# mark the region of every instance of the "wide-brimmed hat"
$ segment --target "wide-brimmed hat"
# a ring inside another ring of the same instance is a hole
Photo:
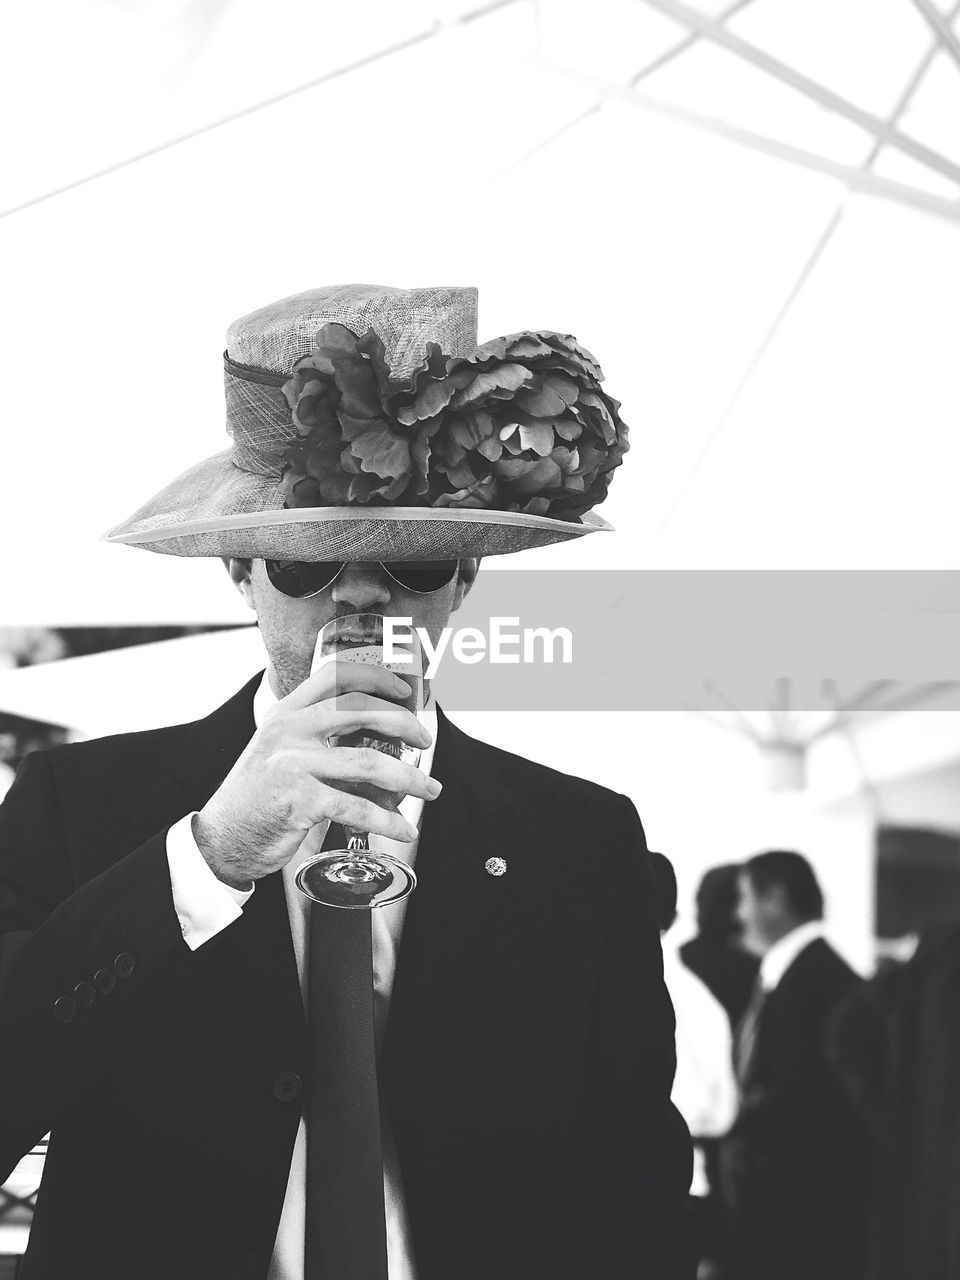
[[[611,526],[591,510],[605,496],[611,475],[629,446],[617,403],[601,389],[602,372],[594,359],[571,335],[529,330],[477,346],[477,290],[470,288],[401,289],[349,284],[304,292],[255,311],[230,325],[224,357],[227,423],[232,446],[187,470],[105,535],[106,540],[173,555],[305,560],[451,559],[504,553],[574,538]]]

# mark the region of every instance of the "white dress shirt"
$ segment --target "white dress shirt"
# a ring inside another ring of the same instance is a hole
[[[255,889],[239,892],[216,878],[200,853],[192,833],[192,814],[187,815],[168,830],[167,849],[174,903],[186,944],[194,951],[234,921]],[[267,1280],[304,1280],[304,1248],[306,1197],[306,1122],[301,1118],[293,1151],[284,1204]],[[392,1132],[387,1121],[382,1134],[388,1266],[389,1280],[416,1280],[403,1188]],[[378,1044],[383,1033],[389,1008],[406,905],[406,900],[371,911],[375,1019]],[[292,938],[303,996],[306,1004],[308,917],[311,905],[294,884],[295,871],[303,858],[320,849],[328,824],[315,827],[282,872]],[[372,833],[369,840],[371,850],[391,853],[413,865],[418,842],[407,845]],[[423,721],[433,740],[421,753],[419,768],[430,776],[437,728],[436,707],[431,698],[424,708]],[[258,727],[276,699],[270,685],[267,671],[254,695],[254,722]],[[424,801],[408,795],[400,804],[400,814],[413,825],[419,827]]]
[[[732,1036],[728,1017],[723,1007],[697,975],[687,968],[673,947],[665,946],[663,953],[665,983],[675,1010],[677,1065],[671,1100],[686,1122],[694,1140],[722,1136],[728,1132],[736,1115],[737,1091],[732,1062]],[[691,1194],[704,1197],[709,1191],[704,1153],[700,1146],[695,1146]]]
[[[800,925],[773,944],[762,958],[759,974],[759,980],[764,991],[771,992],[777,987],[787,971],[798,957],[810,944],[824,936],[822,921],[815,920]]]

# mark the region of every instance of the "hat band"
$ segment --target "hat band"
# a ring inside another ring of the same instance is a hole
[[[224,353],[226,416],[226,429],[233,442],[232,459],[236,467],[255,475],[280,481],[282,454],[287,445],[299,436],[287,401],[281,389],[288,376],[239,364],[233,361]]]

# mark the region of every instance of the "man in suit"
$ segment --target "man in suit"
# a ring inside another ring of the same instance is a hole
[[[930,1280],[953,1280],[960,1272],[960,1221],[957,1214],[956,1188],[960,1179],[960,1127],[956,1124],[957,1082],[960,1077],[960,924],[938,923],[924,930],[909,961],[888,964],[838,1006],[828,1032],[828,1044],[835,1067],[873,1138],[877,1161],[869,1214],[866,1280],[899,1280],[906,1275]]]
[[[197,723],[66,747],[28,757],[0,812],[0,1020],[0,1179],[48,1128],[53,1136],[22,1278],[352,1280],[588,1280],[688,1280],[683,1214],[690,1173],[689,1137],[669,1101],[674,1068],[673,1016],[663,983],[653,888],[640,821],[628,799],[467,738],[429,700],[422,722],[399,704],[405,689],[386,668],[360,663],[313,667],[315,640],[326,621],[360,612],[409,618],[435,640],[473,582],[480,556],[583,534],[626,442],[590,354],[559,334],[520,334],[476,350],[474,290],[393,290],[353,286],[302,294],[242,318],[227,333],[227,405],[233,448],[187,472],[111,534],[112,539],[174,554],[219,555],[260,624],[269,666],[221,708]],[[375,911],[324,908],[300,895],[294,873],[303,856],[344,840],[335,823],[369,831],[371,849],[414,862],[418,885],[410,898]],[[519,439],[505,470],[466,472],[470,444],[485,443],[484,459],[539,412],[580,440],[579,462],[544,468],[541,436]],[[357,731],[398,739],[421,751],[420,769],[380,751],[336,745],[336,734]],[[472,430],[443,412],[453,402],[472,409]],[[544,481],[550,497],[522,512]]]
[[[823,895],[810,864],[799,853],[778,850],[761,854],[747,861],[741,873],[739,911],[745,945],[762,958],[755,992],[738,1029],[734,1055],[741,1097],[738,1117],[725,1148],[728,1188],[734,1211],[734,1253],[738,1280],[810,1280],[851,1280],[862,1273],[867,1167],[867,1137],[828,1065],[825,1031],[835,1005],[859,982],[857,976],[822,936]]]

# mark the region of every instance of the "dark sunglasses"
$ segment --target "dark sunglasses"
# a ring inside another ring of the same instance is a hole
[[[296,599],[304,599],[315,595],[332,585],[344,568],[346,562],[304,562],[284,560],[265,560],[265,567],[269,581],[279,592]],[[458,560],[438,561],[374,562],[392,581],[404,589],[416,594],[431,594],[450,583],[458,570]]]

